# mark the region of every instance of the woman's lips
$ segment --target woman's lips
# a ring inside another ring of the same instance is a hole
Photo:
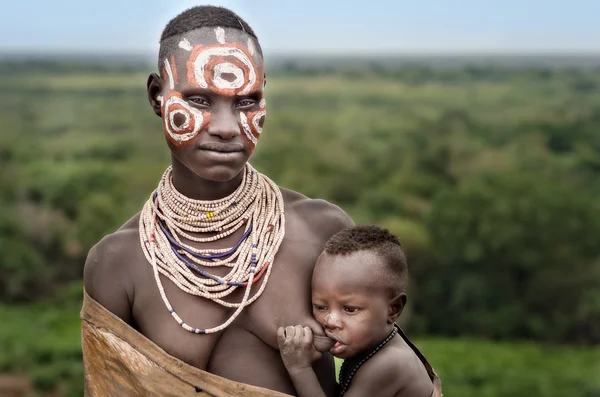
[[[197,145],[198,149],[208,151],[223,153],[229,153],[240,152],[244,150],[244,146],[238,143],[231,143],[211,142],[207,142]]]

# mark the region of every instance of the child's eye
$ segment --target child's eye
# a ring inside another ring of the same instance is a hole
[[[359,308],[353,307],[344,307],[344,311],[349,314],[354,314],[358,312],[359,310]]]
[[[313,304],[313,308],[318,311],[323,311],[327,310],[327,307],[323,305],[321,305]]]

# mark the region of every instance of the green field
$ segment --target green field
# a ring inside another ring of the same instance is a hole
[[[524,397],[529,396],[552,397],[587,397],[600,396],[600,346],[589,348],[569,346],[545,346],[531,342],[496,343],[479,339],[461,338],[419,338],[414,341],[441,377],[445,396],[480,397]],[[0,306],[0,319],[11,327],[0,327],[0,372],[25,373],[30,375],[34,384],[39,391],[62,390],[65,397],[82,395],[82,376],[79,316],[81,285],[77,282],[59,295],[54,301],[30,305]]]
[[[396,64],[372,61],[341,68],[332,63],[309,68],[285,62],[269,70],[266,92],[268,115],[252,164],[281,185],[339,205],[358,223],[378,223],[398,234],[407,252],[410,272],[409,306],[403,316],[407,331],[441,375],[446,396],[600,396],[600,199],[600,68],[582,67]],[[145,77],[151,68],[146,65],[0,62],[0,193],[0,373],[23,374],[41,391],[62,388],[65,396],[81,395],[81,372],[78,317],[82,268],[89,248],[139,210],[170,160],[159,121],[145,100]]]

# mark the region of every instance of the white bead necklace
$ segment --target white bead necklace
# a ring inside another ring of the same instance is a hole
[[[271,272],[273,261],[283,239],[285,231],[284,204],[281,192],[277,185],[267,177],[255,171],[250,164],[246,164],[245,170],[241,184],[232,194],[219,200],[209,201],[191,199],[178,192],[172,184],[172,167],[167,168],[158,186],[144,206],[140,214],[139,229],[141,247],[154,272],[156,282],[163,301],[174,319],[186,330],[201,334],[218,332],[231,324],[244,308],[260,297],[266,286]],[[213,328],[203,329],[190,326],[179,317],[166,296],[159,274],[165,276],[186,293],[209,299],[225,307],[236,308],[235,312],[222,324]],[[243,237],[233,247],[221,249],[198,249],[182,242],[181,238],[200,243],[214,242],[232,234],[244,227]],[[230,303],[221,299],[236,291],[240,287],[245,287],[244,295],[240,303]],[[231,268],[225,276],[212,275],[206,268],[217,267]],[[260,289],[250,298],[250,291],[253,283],[264,276]],[[189,233],[212,233],[207,237],[194,236]]]

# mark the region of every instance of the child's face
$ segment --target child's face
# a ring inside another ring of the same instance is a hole
[[[390,295],[385,281],[386,267],[376,255],[369,251],[362,251],[346,255],[333,255],[324,253],[318,258],[312,278],[312,294],[313,316],[323,326],[328,337],[337,342],[330,350],[333,355],[340,358],[350,357],[375,346],[388,335],[395,317],[392,312]]]

